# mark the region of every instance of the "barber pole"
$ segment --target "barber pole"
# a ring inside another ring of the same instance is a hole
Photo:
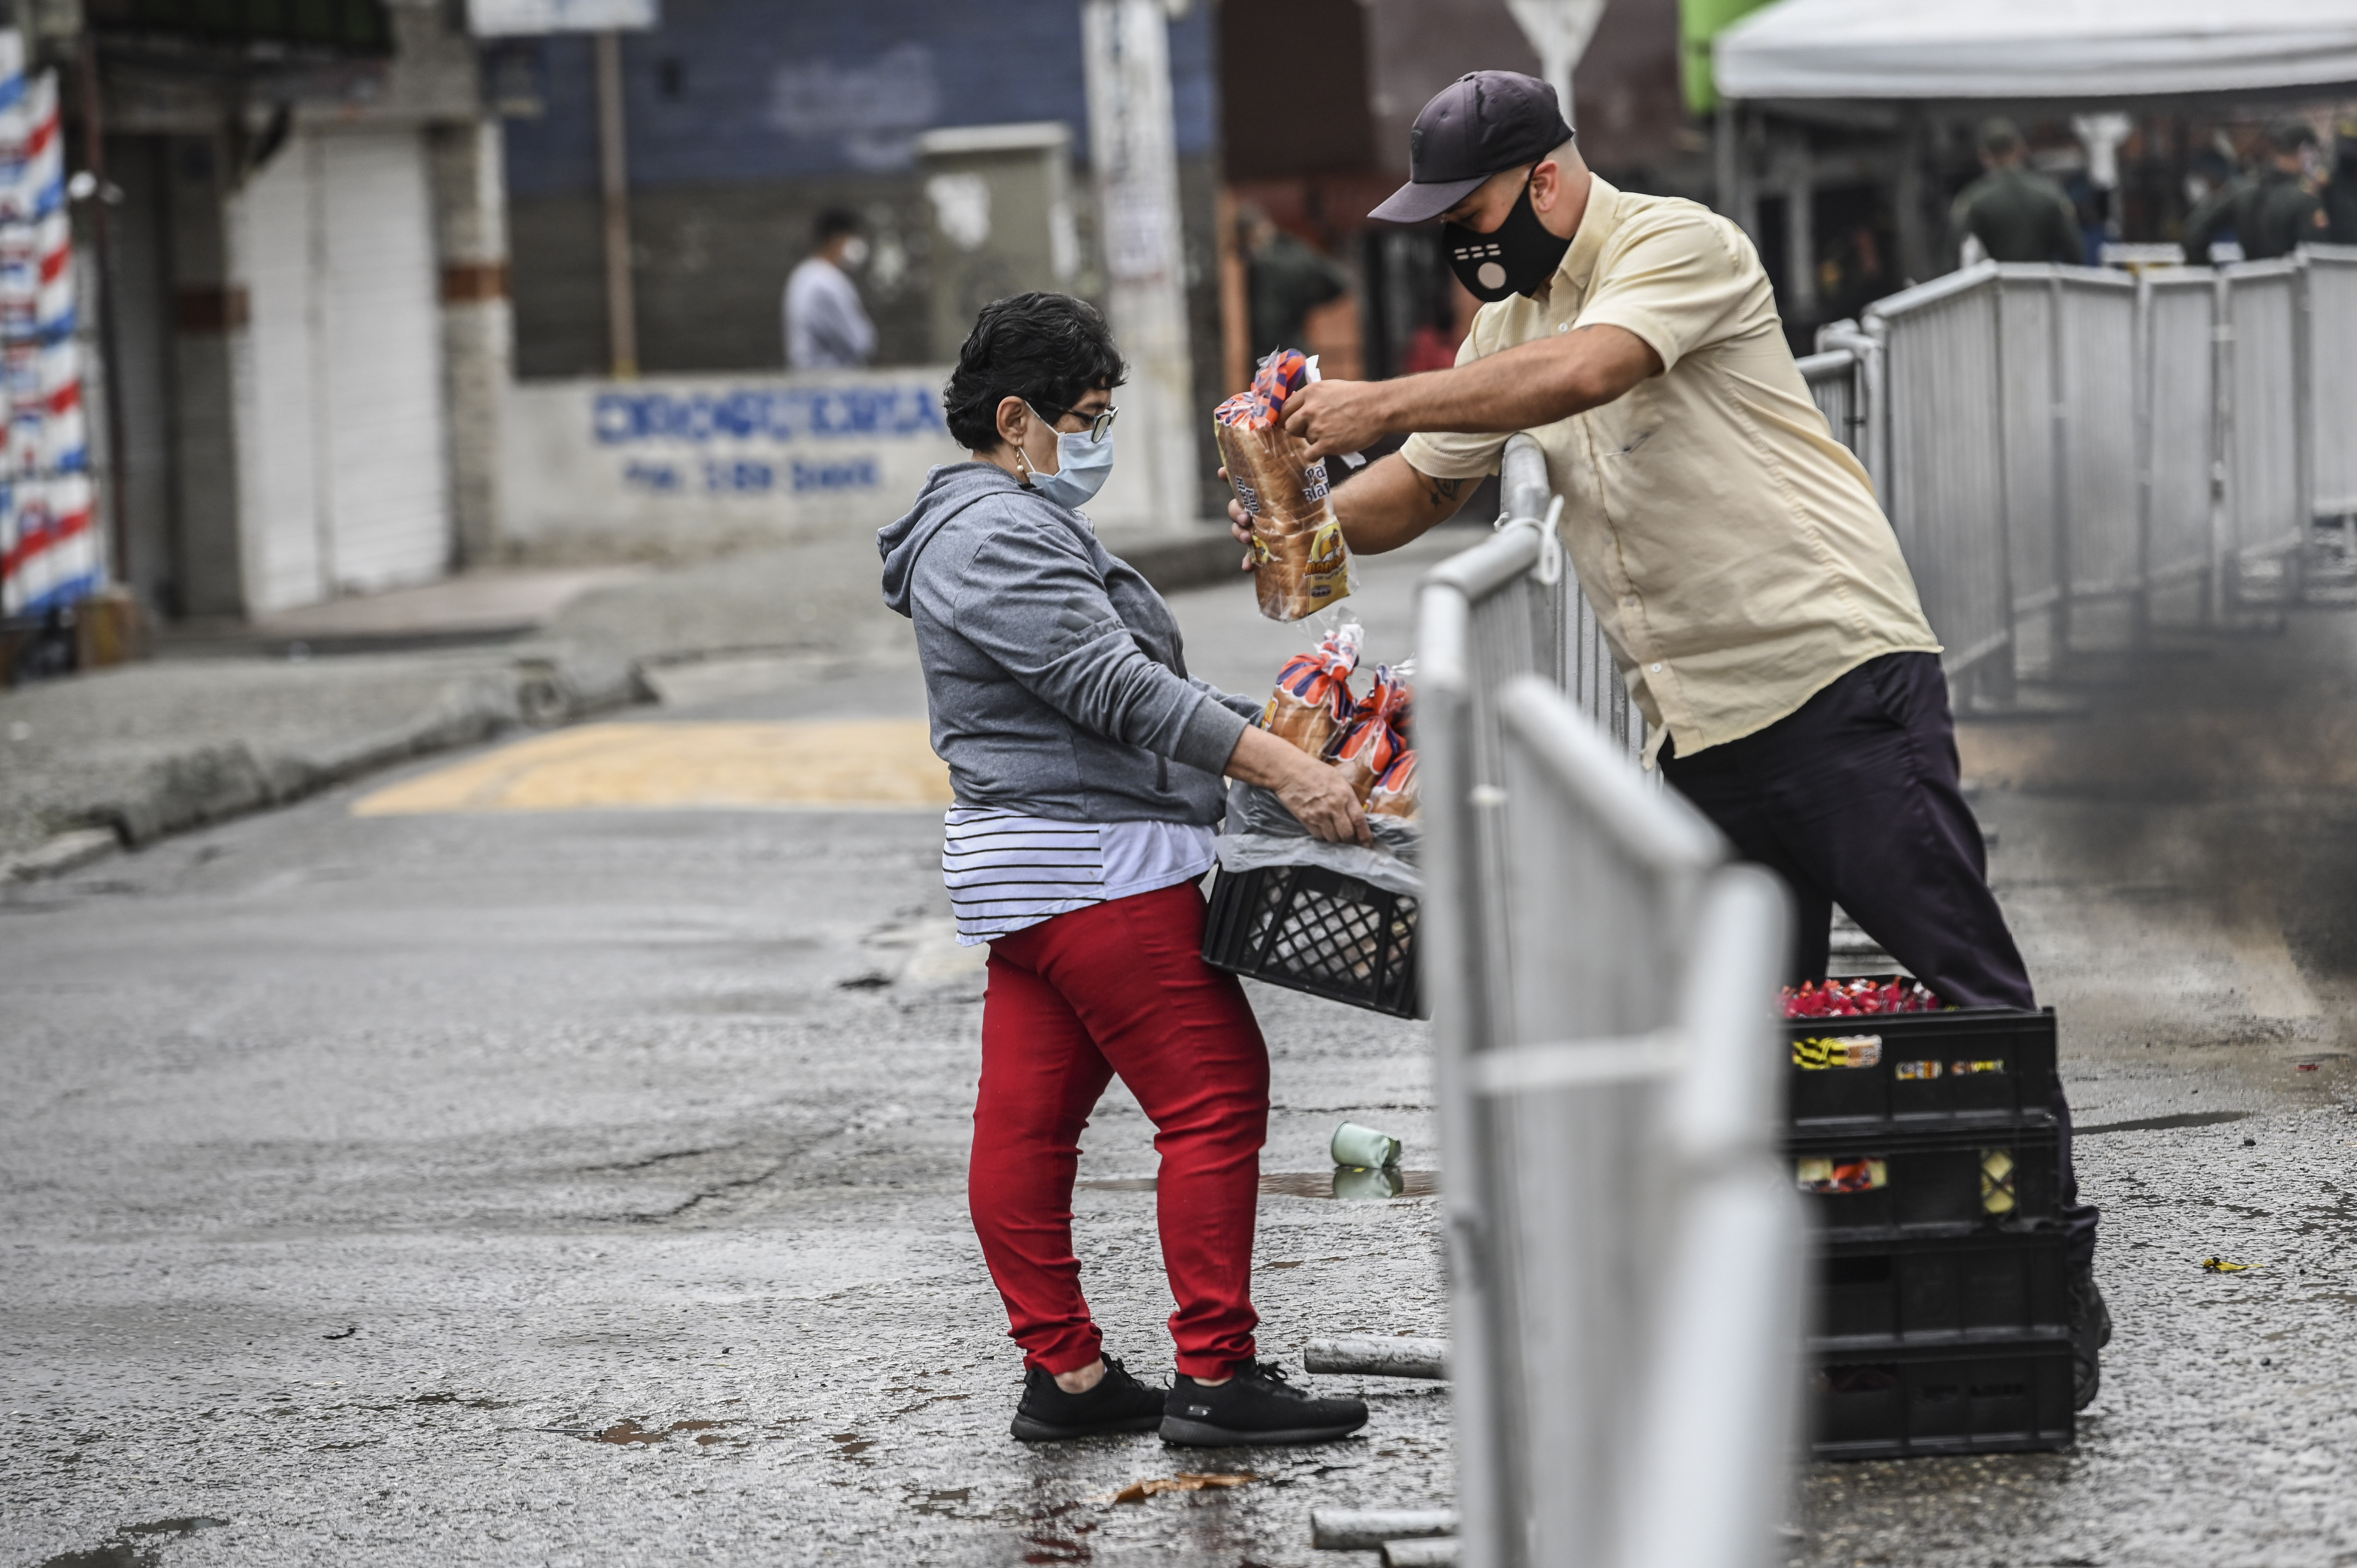
[[[79,318],[56,73],[26,76],[22,35],[0,29],[0,415],[5,418],[5,440],[0,444],[0,614],[33,615],[74,603],[102,586],[106,577],[102,540],[95,523],[80,349],[74,337]]]

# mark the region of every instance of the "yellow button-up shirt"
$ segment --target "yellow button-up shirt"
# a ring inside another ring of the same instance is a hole
[[[1626,194],[1597,177],[1577,234],[1541,297],[1515,296],[1478,312],[1458,363],[1588,326],[1609,323],[1635,334],[1655,351],[1665,369],[1611,403],[1531,432],[1544,451],[1553,486],[1564,497],[1569,552],[1633,696],[1653,733],[1649,757],[1666,731],[1682,757],[1750,734],[1789,714],[1846,671],[1886,652],[1938,650],[1911,577],[1863,467],[1833,436],[1794,363],[1757,252],[1738,226],[1692,201]],[[1436,478],[1466,478],[1497,471],[1506,435],[1415,434],[1402,451],[1415,469]]]

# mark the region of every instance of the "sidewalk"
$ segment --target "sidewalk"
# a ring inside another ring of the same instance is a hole
[[[111,848],[300,799],[326,786],[415,756],[656,699],[703,663],[763,654],[811,674],[914,657],[907,623],[881,605],[874,540],[863,532],[834,541],[746,553],[676,568],[500,569],[380,596],[339,601],[249,626],[178,628],[163,637],[157,660],[0,693],[0,882],[65,870]],[[1232,573],[1238,552],[1223,531],[1107,538],[1108,544],[1168,590]]]

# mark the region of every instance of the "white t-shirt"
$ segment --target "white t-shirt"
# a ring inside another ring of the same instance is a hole
[[[852,282],[838,267],[815,254],[801,263],[790,275],[783,295],[783,318],[788,368],[798,371],[856,368],[863,367],[875,351],[877,335]]]

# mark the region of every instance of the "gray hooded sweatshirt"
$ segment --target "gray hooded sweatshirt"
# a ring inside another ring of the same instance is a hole
[[[1187,675],[1178,625],[1162,597],[1138,573],[1104,549],[1085,518],[1024,488],[998,467],[977,461],[934,467],[910,512],[878,533],[886,604],[913,620],[928,693],[933,748],[949,766],[958,804],[1082,823],[1153,821],[1214,825],[1224,812],[1221,773],[1260,703],[1223,693]]]

